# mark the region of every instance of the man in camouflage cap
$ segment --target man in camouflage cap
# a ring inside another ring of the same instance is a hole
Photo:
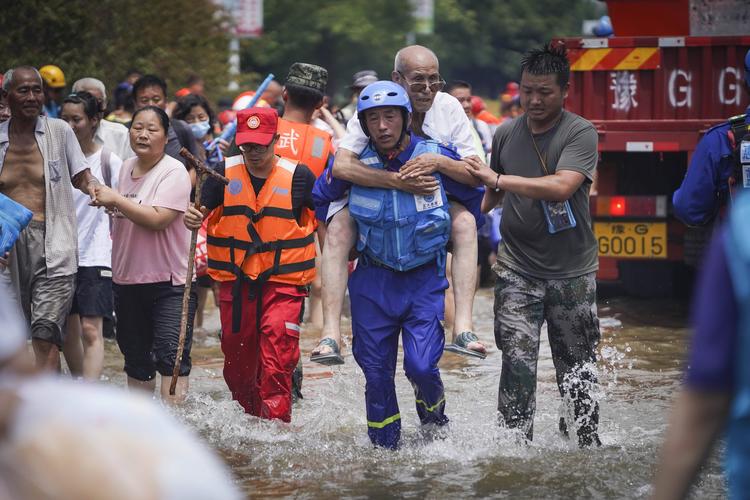
[[[275,153],[280,156],[295,160],[308,166],[315,176],[319,176],[334,153],[331,135],[313,125],[315,112],[323,105],[328,77],[326,68],[309,63],[295,62],[290,66],[282,96],[284,103],[284,113],[278,121],[279,140],[275,144]],[[321,292],[320,278],[316,277],[312,284],[309,303],[310,323],[322,325]],[[293,393],[296,397],[300,397],[302,371],[301,363],[295,371]],[[316,259],[316,268],[319,274],[319,259]],[[317,230],[322,232],[324,227]]]
[[[286,82],[286,86],[293,85],[309,88],[318,91],[322,94],[325,94],[328,77],[328,73],[325,68],[313,64],[296,62],[290,66]]]

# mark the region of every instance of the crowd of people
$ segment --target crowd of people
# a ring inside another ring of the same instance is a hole
[[[128,387],[154,396],[158,373],[160,399],[176,405],[188,393],[194,328],[202,328],[204,307],[211,293],[220,313],[224,377],[233,398],[252,416],[290,422],[294,398],[301,396],[300,336],[305,309],[309,329],[321,336],[309,359],[328,366],[345,363],[340,322],[347,290],[352,308],[352,355],[365,376],[366,429],[373,445],[394,449],[400,447],[401,416],[395,390],[396,361],[401,338],[405,373],[414,389],[417,415],[424,431],[438,436],[447,431],[449,407],[437,362],[447,352],[485,360],[489,350],[476,334],[471,314],[482,267],[490,267],[495,282],[494,333],[502,358],[498,400],[498,422],[532,441],[541,324],[546,321],[560,396],[566,404],[559,421],[561,436],[573,436],[580,447],[599,446],[596,353],[600,335],[596,304],[597,245],[592,230],[589,197],[598,159],[596,129],[586,120],[564,109],[571,71],[564,47],[548,45],[527,51],[520,66],[521,83],[509,82],[499,99],[501,116],[494,116],[466,80],[443,81],[435,53],[417,44],[398,51],[389,80],[368,69],[353,74],[350,102],[340,108],[328,104],[328,70],[312,63],[292,63],[283,82],[271,81],[260,95],[247,91],[215,108],[206,96],[202,78],[194,75],[171,96],[161,76],[131,71],[115,89],[111,106],[104,82],[89,76],[75,81],[68,95],[64,72],[58,66],[19,66],[4,73],[0,95],[0,208],[3,212],[0,262],[1,320],[14,335],[0,335],[0,377],[25,377],[22,335],[28,333],[37,369],[59,374],[62,353],[71,376],[95,382],[102,377],[105,333],[112,329],[123,358]],[[729,396],[736,383],[747,389],[747,369],[733,371],[733,347],[744,341],[726,334],[747,325],[739,304],[747,300],[747,236],[740,223],[748,207],[742,200],[709,250],[705,291],[698,299],[722,312],[723,323],[706,314],[697,316],[697,345],[727,362],[719,369],[697,350],[682,403],[693,418],[703,409],[724,418],[731,409],[734,435],[730,450],[735,474],[745,462],[741,451],[747,410]],[[708,131],[674,200],[677,215],[691,225],[714,221],[737,184],[750,185],[750,147],[747,114]],[[718,429],[714,424],[689,451],[689,464],[676,464],[666,456],[663,467],[680,475],[683,493]],[[24,390],[0,389],[0,431],[7,425]],[[694,428],[678,415],[666,449],[680,450],[681,432]],[[183,148],[218,176],[207,178],[196,201],[197,184],[205,182],[197,166],[179,153]],[[187,274],[192,232],[198,233],[194,275]],[[664,473],[657,482],[657,494],[671,490]],[[179,377],[173,394],[169,384],[176,365]],[[186,332],[182,355],[178,356],[181,326]],[[750,81],[750,51],[745,59],[746,79]],[[745,160],[735,169],[737,150]]]
[[[353,75],[351,103],[338,110],[327,105],[327,69],[310,63],[293,63],[283,83],[272,82],[259,97],[246,93],[218,114],[205,96],[202,79],[193,76],[172,101],[162,77],[133,72],[117,88],[111,114],[104,84],[91,76],[76,81],[66,97],[64,73],[55,66],[14,68],[4,75],[2,103],[11,114],[0,126],[0,194],[32,211],[32,219],[0,262],[3,278],[14,290],[28,322],[37,366],[59,373],[61,352],[72,375],[98,381],[103,370],[103,326],[116,317],[116,334],[129,387],[153,395],[159,373],[161,399],[176,404],[188,393],[194,320],[212,290],[220,312],[224,376],[233,398],[251,415],[290,422],[293,397],[301,395],[300,331],[305,303],[310,331],[321,334],[310,360],[328,365],[345,363],[340,322],[347,287],[352,311],[352,352],[366,379],[367,431],[374,445],[398,448],[401,425],[394,380],[399,339],[402,335],[406,375],[414,386],[417,412],[424,428],[440,433],[449,421],[438,363],[444,351],[484,359],[488,349],[475,332],[471,314],[481,266],[492,255],[495,286],[496,343],[504,353],[498,406],[501,422],[529,440],[533,439],[534,391],[541,322],[547,320],[561,395],[571,405],[559,424],[564,435],[571,430],[580,446],[598,445],[595,352],[599,336],[595,299],[596,248],[589,218],[588,193],[596,163],[596,132],[587,121],[563,109],[570,71],[564,48],[547,46],[529,51],[522,62],[520,85],[510,83],[502,98],[506,120],[494,117],[465,81],[444,82],[435,53],[419,45],[398,51],[390,81],[367,69]],[[200,172],[178,152],[184,148],[220,176],[207,178],[199,200],[194,199]],[[197,279],[189,294],[184,349],[180,360],[177,355],[186,285]],[[200,233],[195,276],[187,275],[191,230]],[[219,135],[230,122],[237,132],[225,141]],[[177,392],[170,396],[170,379],[178,365]],[[512,119],[521,106],[524,119]]]

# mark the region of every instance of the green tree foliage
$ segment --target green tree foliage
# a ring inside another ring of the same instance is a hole
[[[362,69],[375,69],[382,78],[390,78],[395,52],[406,44],[407,36],[414,26],[409,0],[265,0],[264,5],[264,35],[260,39],[244,41],[242,47],[242,65],[244,71],[273,72],[282,82],[290,64],[296,60],[319,64],[329,69],[331,82],[328,88],[343,95],[353,73]],[[495,95],[506,81],[518,78],[518,68],[521,56],[528,48],[540,45],[554,36],[574,36],[580,33],[582,19],[595,17],[596,4],[590,0],[435,0],[435,33],[431,35],[417,35],[416,42],[433,48],[440,58],[441,72],[447,79],[461,79],[469,81],[483,94]]]
[[[329,92],[349,84],[353,73],[362,69],[375,69],[381,77],[389,78],[395,52],[404,45],[405,34],[412,29],[413,21],[408,0],[300,0],[265,0],[264,5],[264,34],[260,39],[242,41],[242,69],[255,71],[264,74],[272,71],[281,82],[285,79],[289,66],[296,61],[308,62],[324,66],[329,72]]]
[[[171,91],[178,90],[190,73],[197,73],[206,80],[208,91],[215,97],[224,93],[228,77],[228,39],[222,24],[226,21],[214,0],[6,0],[0,10],[0,25],[3,29],[0,45],[1,70],[21,64],[40,66],[51,63],[60,66],[70,82],[83,76],[94,76],[103,79],[110,89],[132,68],[159,74],[167,79]],[[375,69],[382,78],[389,78],[396,51],[405,45],[414,24],[409,0],[264,0],[264,34],[260,39],[242,41],[242,81],[258,80],[271,71],[283,82],[291,62],[302,61],[320,64],[330,70],[330,91],[344,97],[353,72],[363,69]],[[416,42],[432,47],[440,58],[441,72],[447,80],[462,79],[471,82],[480,94],[495,95],[509,79],[517,79],[521,55],[530,47],[540,45],[554,36],[574,36],[579,33],[582,19],[596,17],[597,2],[589,0],[435,0],[435,34],[416,36]]]
[[[226,86],[228,78],[228,39],[222,26],[222,13],[211,0],[151,0],[147,2],[136,0],[9,0],[0,11],[0,24],[3,28],[0,40],[0,70],[24,64],[40,67],[46,64],[55,64],[64,71],[69,87],[78,77],[91,76],[102,79],[111,91],[129,69],[134,68],[146,73],[156,73],[167,80],[171,92],[183,86],[187,76],[195,72],[205,79],[207,90],[221,92]]]
[[[449,79],[459,79],[471,82],[478,93],[496,96],[507,81],[520,79],[519,68],[522,55],[530,48],[541,45],[554,37],[580,35],[583,20],[601,15],[601,9],[592,0],[503,0],[436,0],[436,12],[435,33],[417,40],[430,47],[440,56],[441,72]]]

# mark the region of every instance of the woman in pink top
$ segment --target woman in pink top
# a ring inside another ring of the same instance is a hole
[[[156,371],[161,374],[161,398],[170,401],[183,399],[188,387],[188,377],[191,367],[190,351],[196,302],[195,291],[191,295],[187,334],[175,398],[169,396],[169,387],[176,354],[179,334],[183,291],[186,280],[190,233],[181,222],[181,215],[189,204],[191,187],[189,174],[180,162],[165,154],[170,120],[162,109],[150,105],[135,112],[130,130],[131,147],[136,154],[121,166],[118,192],[101,185],[96,192],[96,204],[107,207],[114,212],[112,264],[116,314],[118,319],[117,342],[124,357],[129,386],[154,392]]]

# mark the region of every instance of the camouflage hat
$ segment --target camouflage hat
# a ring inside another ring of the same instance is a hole
[[[325,93],[328,76],[327,70],[323,67],[311,64],[295,62],[290,67],[286,80],[286,84],[292,84],[310,88]]]

